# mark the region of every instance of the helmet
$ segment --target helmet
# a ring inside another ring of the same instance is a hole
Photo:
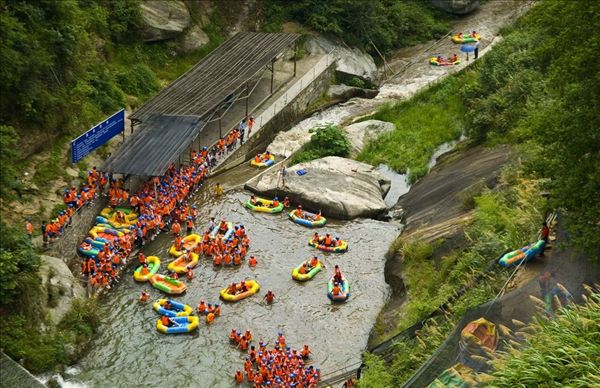
[[[337,240],[338,240],[341,238],[339,237],[334,238]]]
[[[275,195],[274,200],[278,200],[278,197],[276,196]]]

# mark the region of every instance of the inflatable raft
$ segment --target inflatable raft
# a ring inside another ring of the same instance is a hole
[[[530,261],[543,251],[545,246],[545,240],[538,240],[535,244],[529,245],[508,253],[502,256],[499,260],[499,264],[503,267],[510,267],[515,265],[519,265],[523,261]]]
[[[273,154],[270,154],[268,158],[266,160],[266,154],[264,153],[260,155],[261,161],[262,162],[256,162],[253,158],[250,162],[250,165],[254,167],[262,168],[272,166],[275,162],[275,158]]]
[[[193,310],[191,306],[168,299],[160,299],[153,303],[153,308],[158,314],[163,315],[169,317],[177,317],[188,316],[192,314]],[[167,301],[168,301],[172,308],[169,309],[163,308]]]
[[[134,221],[132,222],[126,221],[125,223],[121,223],[117,221],[113,218],[108,219],[102,216],[97,216],[95,220],[96,224],[107,224],[111,226],[112,228],[117,229],[129,229],[138,221]]]
[[[322,270],[322,265],[320,261],[311,270],[305,274],[301,274],[299,271],[303,264],[308,262],[310,261],[306,261],[302,263],[297,267],[292,270],[292,277],[294,280],[301,281],[306,281],[311,279],[318,273]]]
[[[303,218],[295,216],[295,209],[289,213],[290,219],[294,222],[304,226],[311,227],[320,227],[324,226],[326,222],[326,218],[322,216],[319,221],[314,221],[313,218],[316,217],[316,214],[305,211],[303,211]]]
[[[101,216],[107,219],[111,219],[114,215],[115,216],[117,211],[121,211],[125,216],[125,220],[129,222],[134,222],[134,224],[137,220],[138,216],[133,210],[134,209],[127,208],[117,207],[114,209],[110,208],[106,207],[108,208],[104,208],[100,213],[100,217]]]
[[[457,65],[461,63],[461,62],[460,58],[458,58],[454,61],[448,61],[443,59],[440,63],[440,61],[437,57],[432,57],[434,58],[430,58],[430,64],[436,66],[448,66]]]
[[[254,205],[249,199],[245,204],[245,206],[253,211],[257,212],[274,213],[278,213],[283,211],[284,206],[281,201],[277,207],[272,207],[273,201],[261,198],[256,198],[257,205]]]
[[[233,295],[227,292],[229,287],[224,288],[220,292],[220,296],[223,300],[231,302],[236,302],[243,299],[253,295],[257,293],[260,289],[259,283],[254,280],[246,280],[245,283],[248,289],[246,292],[240,293]],[[239,289],[240,284],[238,283],[237,285]]]
[[[328,246],[324,244],[325,237],[319,237],[319,243],[314,242],[311,238],[307,244],[322,251],[329,252],[338,253],[342,253],[348,251],[348,245],[347,241],[343,240],[339,240],[340,245],[336,246]],[[335,242],[336,240],[331,239]]]
[[[94,248],[99,249],[97,250],[102,250],[107,242],[106,240],[102,239],[93,239],[89,237],[86,237],[84,240],[85,243],[89,244]]]
[[[188,268],[193,268],[197,266],[199,259],[199,255],[193,252],[190,252],[190,256],[191,260],[190,261],[186,261],[183,255],[178,258],[172,262],[167,266],[168,270],[173,271],[177,273],[182,274],[187,272]]]
[[[333,302],[343,302],[347,301],[350,296],[350,289],[348,280],[342,274],[342,283],[339,285],[341,290],[340,294],[336,295],[333,295],[334,280],[333,275],[330,279],[327,286],[328,294],[329,299]]]
[[[156,274],[150,278],[150,282],[152,286],[168,294],[180,294],[186,291],[187,287],[184,283],[176,279],[160,274]]]
[[[161,319],[157,319],[156,327],[159,332],[166,334],[173,334],[188,333],[193,331],[198,328],[199,322],[199,318],[196,316],[184,316],[180,317],[169,318],[175,323],[175,326],[168,327],[163,325]]]
[[[160,266],[160,259],[156,256],[150,256],[146,259],[148,266],[149,273],[142,275],[141,271],[144,266],[141,265],[136,269],[133,276],[135,281],[142,282],[148,281],[152,277],[157,274]]]
[[[95,225],[89,232],[90,237],[94,239],[103,239],[109,241],[111,241],[119,237],[124,236],[125,232],[115,229],[103,226]]]
[[[89,243],[85,241],[81,244],[78,249],[78,252],[87,257],[96,257],[100,251],[98,251],[100,250]]]
[[[480,34],[475,34],[475,37],[473,37],[469,34],[464,34],[460,35],[456,34],[458,35],[453,35],[451,38],[452,42],[456,43],[457,44],[470,43],[474,43],[479,41],[481,37],[480,38]]]
[[[190,234],[182,239],[182,250],[176,250],[174,243],[169,250],[169,254],[173,256],[178,257],[184,254],[186,249],[193,250],[201,241],[201,236],[197,234]]]
[[[227,230],[224,234],[223,232],[219,230],[219,225],[216,225],[210,233],[208,238],[212,239],[216,238],[217,235],[222,235],[223,240],[227,240],[232,236],[234,232],[234,228],[232,223],[231,222],[227,222]]]

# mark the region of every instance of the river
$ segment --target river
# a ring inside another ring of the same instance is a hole
[[[256,340],[273,341],[278,332],[283,332],[289,344],[297,348],[307,343],[313,350],[312,364],[326,371],[359,361],[374,321],[390,292],[383,275],[384,255],[389,245],[399,233],[399,225],[368,219],[349,221],[330,221],[321,231],[331,233],[349,241],[351,249],[345,254],[324,254],[306,245],[312,230],[291,222],[285,213],[274,215],[252,212],[242,206],[250,194],[239,188],[253,170],[243,166],[207,182],[211,186],[218,180],[228,192],[218,200],[211,196],[209,187],[200,191],[191,201],[198,206],[200,216],[197,225],[207,225],[210,216],[227,219],[245,226],[251,241],[250,253],[258,259],[258,266],[252,270],[247,264],[232,268],[216,268],[208,259],[202,259],[185,295],[173,298],[194,306],[202,299],[209,303],[219,303],[218,291],[231,282],[255,278],[262,286],[260,294],[233,304],[222,304],[223,314],[209,327],[203,321],[196,334],[174,336],[159,334],[155,328],[157,316],[150,304],[139,304],[137,299],[142,289],[149,291],[153,300],[164,296],[148,284],[136,284],[131,275],[133,269],[129,269],[120,284],[108,294],[101,305],[102,323],[88,353],[75,368],[70,368],[67,383],[95,387],[117,387],[154,386],[167,381],[170,386],[232,387],[234,371],[243,367],[243,354],[229,344],[228,333],[232,328],[251,329]],[[346,304],[332,305],[325,293],[331,268],[338,263],[351,282],[351,297]],[[309,282],[300,283],[292,281],[291,269],[313,254],[318,254],[328,267]],[[143,249],[145,255],[159,255],[165,269],[172,238],[170,234],[164,233]],[[273,290],[276,296],[275,304],[267,305],[261,300],[266,290]]]

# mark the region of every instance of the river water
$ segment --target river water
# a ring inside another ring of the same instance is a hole
[[[232,387],[234,371],[243,367],[243,354],[229,344],[228,333],[233,328],[253,330],[255,340],[273,341],[278,332],[283,332],[290,346],[299,347],[306,343],[311,346],[313,352],[312,363],[326,372],[360,361],[360,355],[366,346],[372,324],[388,296],[389,288],[383,279],[384,255],[393,239],[399,234],[399,225],[369,219],[350,221],[331,221],[321,230],[348,240],[351,248],[344,254],[324,254],[306,245],[312,230],[291,222],[285,213],[274,215],[251,212],[242,206],[249,194],[239,187],[252,171],[243,166],[208,182],[207,186],[219,181],[229,191],[219,199],[212,198],[208,187],[198,193],[193,200],[200,210],[198,225],[207,225],[210,216],[227,219],[245,226],[251,241],[250,253],[258,259],[258,266],[252,269],[246,264],[236,268],[217,268],[205,258],[196,269],[196,278],[191,281],[185,294],[174,299],[195,306],[202,299],[209,303],[219,303],[219,290],[231,282],[255,278],[262,286],[260,294],[233,304],[222,304],[222,315],[209,327],[203,321],[196,334],[173,336],[159,334],[155,328],[157,316],[150,303],[143,305],[136,301],[142,289],[149,291],[153,300],[164,296],[148,284],[136,284],[131,276],[133,268],[129,269],[120,284],[109,292],[101,306],[102,324],[89,352],[67,378],[67,382],[93,387],[117,387],[154,386],[167,382],[171,386]],[[332,267],[338,263],[349,279],[351,286],[351,297],[346,304],[332,305],[326,295],[326,286]],[[313,254],[317,254],[328,267],[309,282],[299,283],[291,280],[291,269]],[[172,242],[171,236],[165,233],[143,248],[144,254],[160,256],[162,269],[169,260],[168,250]],[[273,305],[267,305],[261,300],[266,290],[273,290],[277,298]]]

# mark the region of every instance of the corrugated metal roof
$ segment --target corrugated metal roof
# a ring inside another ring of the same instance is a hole
[[[134,112],[130,118],[143,121],[152,113],[156,113],[172,115],[182,115],[203,116],[220,104],[237,89],[259,72],[275,58],[299,38],[300,34],[278,33],[244,32],[235,35],[216,49],[187,72],[181,76]]]
[[[174,116],[154,114],[150,114],[142,123],[138,130],[132,134],[116,152],[107,159],[101,167],[99,171],[142,176],[163,176],[170,163],[174,163],[196,137],[200,128],[203,124],[202,120],[195,116]]]

